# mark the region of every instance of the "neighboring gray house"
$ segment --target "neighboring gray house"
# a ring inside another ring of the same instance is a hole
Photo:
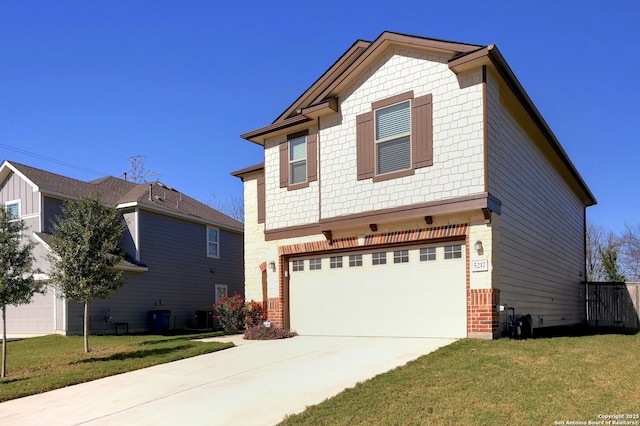
[[[138,184],[110,176],[88,182],[81,181],[5,160],[0,167],[0,202],[26,222],[29,237],[38,243],[34,251],[38,265],[43,272],[38,278],[47,281],[50,266],[45,257],[50,250],[47,244],[55,216],[60,215],[63,202],[85,195],[98,194],[104,202],[116,205],[128,224],[122,240],[122,247],[127,253],[118,266],[124,271],[125,285],[113,296],[105,300],[95,300],[90,306],[90,333],[142,332],[150,329],[158,331],[169,328],[210,327],[212,304],[220,297],[235,292],[244,293],[243,247],[243,224],[220,212],[197,201],[160,182]],[[7,334],[81,334],[83,327],[83,306],[59,297],[49,285],[44,295],[36,295],[31,304],[7,308]]]

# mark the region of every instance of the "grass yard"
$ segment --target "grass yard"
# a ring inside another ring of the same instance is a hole
[[[197,342],[192,339],[220,335],[211,333],[204,335],[163,336],[155,335],[103,336],[90,336],[89,343],[92,351],[85,355],[82,336],[69,336],[51,335],[7,342],[7,377],[0,379],[0,402],[20,397],[39,393],[63,387],[151,366],[213,352],[233,346],[233,343],[205,342]]]
[[[640,412],[640,334],[628,333],[516,340],[504,339],[493,341],[464,339],[349,389],[330,399],[284,421],[281,425],[348,425],[371,424],[398,425],[551,425],[572,422],[600,421],[599,415],[621,414],[631,416],[616,421],[640,422],[637,416]]]

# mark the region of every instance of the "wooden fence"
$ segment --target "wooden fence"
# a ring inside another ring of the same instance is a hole
[[[597,326],[612,326],[640,328],[640,283],[619,283],[597,282],[588,282],[586,285],[586,308],[587,320],[590,325]]]

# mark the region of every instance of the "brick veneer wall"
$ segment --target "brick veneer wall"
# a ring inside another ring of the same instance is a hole
[[[499,337],[500,330],[499,317],[496,307],[499,303],[500,297],[500,290],[496,289],[468,289],[467,304],[467,328],[469,337],[473,337],[486,338],[490,339]]]

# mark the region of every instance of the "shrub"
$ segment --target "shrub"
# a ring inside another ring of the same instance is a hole
[[[225,296],[214,304],[213,307],[216,311],[218,315],[216,317],[225,331],[236,331],[244,328],[244,321],[246,313],[246,308],[244,298],[241,294],[234,292],[233,297]]]
[[[265,326],[263,322],[259,324],[251,327],[249,327],[245,330],[244,337],[247,340],[267,340],[282,339],[297,336],[297,333],[288,329],[277,327],[273,325],[269,327]]]
[[[264,313],[263,308],[261,303],[253,301],[251,301],[246,304],[246,311],[245,326],[247,329],[258,325],[262,323],[264,319]]]

